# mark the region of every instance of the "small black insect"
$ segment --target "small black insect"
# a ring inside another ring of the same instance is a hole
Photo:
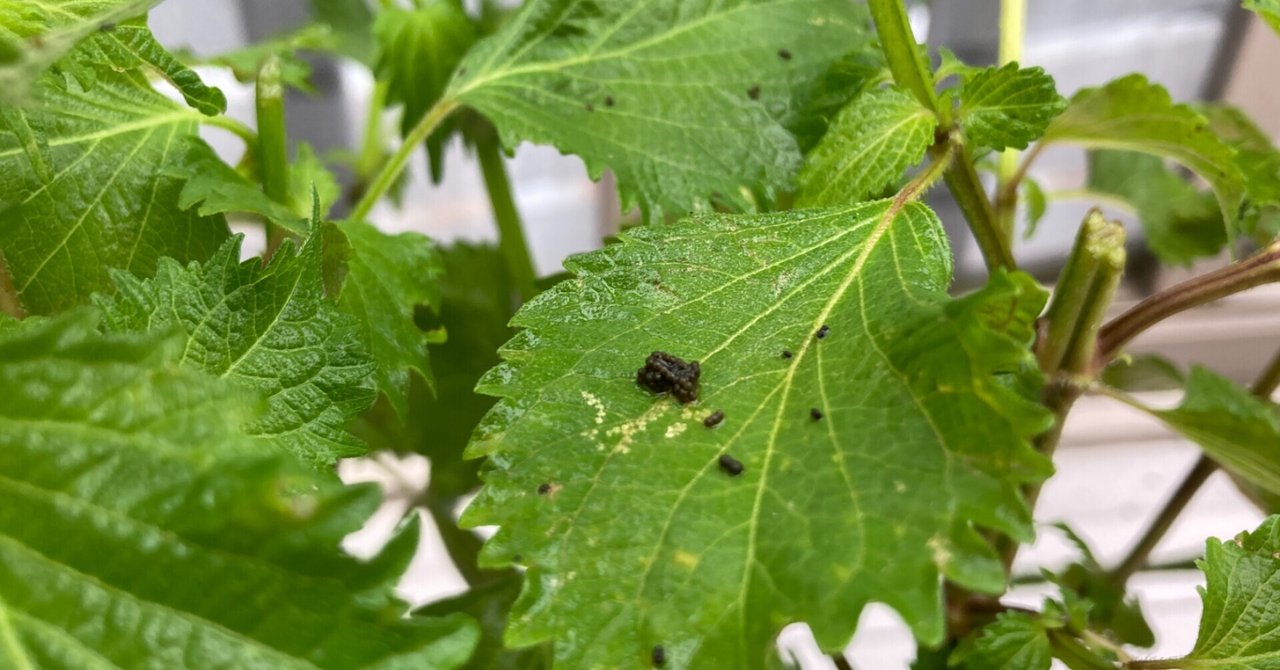
[[[703,424],[708,428],[711,428],[717,425],[723,421],[725,417],[724,411],[718,410],[704,418]]]
[[[552,485],[549,483],[543,483],[538,486],[537,491],[539,495],[547,495],[552,489]]]
[[[777,53],[778,57],[784,60],[789,60],[793,57],[790,51],[786,49],[780,49]]]
[[[812,408],[810,411],[810,416],[812,420],[817,421],[822,419],[824,415],[820,410],[816,408]]]
[[[753,85],[748,91],[748,95],[750,99],[755,100],[759,99],[760,91],[760,85]]]
[[[781,357],[784,359],[788,359],[792,358],[793,354],[790,350],[783,350]]]
[[[824,324],[817,330],[815,335],[817,339],[822,339],[826,337],[830,330],[828,325]]]
[[[638,385],[654,393],[663,393],[670,392],[680,403],[685,404],[697,400],[700,369],[698,361],[686,362],[676,356],[656,350],[646,360],[645,366],[638,370],[636,379]]]
[[[720,468],[730,475],[735,476],[739,475],[743,472],[744,468],[742,463],[728,454],[722,454],[719,458],[719,464]]]
[[[658,645],[652,648],[651,659],[654,667],[663,667],[666,662],[665,649],[660,645]]]
[[[613,107],[615,102],[612,96],[605,96],[604,100],[604,104],[608,107]]]

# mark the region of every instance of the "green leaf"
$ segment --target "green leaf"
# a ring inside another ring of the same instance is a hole
[[[1196,645],[1181,667],[1211,667],[1223,670],[1274,670],[1280,667],[1280,629],[1277,625],[1277,613],[1280,607],[1280,517],[1270,516],[1253,533],[1243,533],[1232,541],[1208,540],[1205,559],[1198,564],[1207,577],[1207,584],[1201,591],[1204,607]]]
[[[481,637],[475,653],[465,667],[475,670],[548,670],[552,667],[550,651],[546,645],[520,650],[504,649],[502,636],[507,623],[508,614],[520,590],[521,577],[515,572],[509,572],[506,576],[493,583],[475,588],[459,596],[434,603],[414,612],[414,616],[432,616],[441,617],[460,612],[472,617],[480,623]]]
[[[1089,152],[1088,188],[1097,192],[1116,196],[1130,203],[1137,212],[1147,246],[1165,263],[1173,265],[1187,265],[1197,258],[1214,255],[1220,252],[1227,241],[1227,230],[1223,227],[1221,214],[1210,195],[1199,191],[1177,174],[1165,166],[1163,159],[1157,156],[1125,151],[1100,150]]]
[[[607,167],[617,175],[623,209],[639,204],[653,220],[663,211],[679,214],[715,201],[743,209],[752,207],[746,192],[762,189],[767,195],[792,186],[801,158],[797,143],[780,120],[800,92],[807,92],[837,58],[868,39],[865,9],[843,0],[666,0],[638,5],[631,0],[532,0],[501,29],[472,48],[445,96],[477,109],[495,122],[508,149],[524,140],[548,144],[583,157],[590,175],[597,179]]]
[[[476,42],[478,36],[476,27],[457,0],[430,0],[411,10],[395,8],[386,9],[378,17],[374,28],[379,47],[376,75],[387,87],[387,104],[392,105],[402,104],[401,133],[407,135],[431,106],[439,100],[462,58]],[[452,119],[447,119],[427,140],[431,172],[436,182],[442,177],[444,144],[456,125]]]
[[[389,236],[368,223],[348,221],[335,224],[336,231],[344,235],[349,245],[345,279],[337,299],[338,309],[351,316],[376,364],[374,379],[378,389],[386,395],[399,416],[408,420],[407,400],[411,375],[416,373],[428,382],[432,381],[427,353],[428,334],[414,322],[414,307],[423,306],[438,309],[441,300],[439,282],[441,263],[438,252],[428,238],[412,231]]]
[[[1201,367],[1193,367],[1187,379],[1184,398],[1177,408],[1166,410],[1144,409],[1201,446],[1214,460],[1233,473],[1273,494],[1280,494],[1280,410],[1276,404],[1256,397],[1237,384]]]
[[[1243,0],[1242,5],[1244,8],[1259,14],[1273,30],[1280,34],[1280,0]]]
[[[29,313],[49,313],[85,302],[92,293],[110,289],[109,268],[121,268],[142,276],[153,272],[160,257],[169,256],[182,260],[204,259],[214,252],[229,234],[222,216],[206,217],[178,205],[184,181],[174,176],[216,159],[211,149],[195,134],[204,115],[157,93],[141,70],[118,71],[92,65],[103,74],[89,89],[51,74],[42,79],[40,105],[32,109],[0,108],[0,245],[17,290]]]
[[[182,339],[161,334],[105,335],[96,332],[93,315],[82,311],[52,320],[30,320],[0,335],[0,385],[6,392],[0,407],[0,637],[0,666],[8,668],[287,668],[457,668],[465,661],[478,636],[474,624],[464,615],[408,620],[392,589],[417,545],[417,525],[405,529],[372,562],[357,561],[338,550],[342,537],[358,528],[380,502],[375,487],[348,488],[309,472],[290,456],[263,449],[236,428],[253,418],[257,402],[243,389],[181,364]]]
[[[296,149],[296,155],[290,166],[289,175],[290,205],[295,215],[308,219],[318,214],[319,218],[326,218],[341,195],[341,188],[333,174],[316,154],[310,145],[304,142],[298,142]],[[318,205],[319,212],[311,211]]]
[[[279,58],[281,71],[281,80],[284,84],[308,92],[315,92],[310,80],[312,72],[310,63],[298,52],[306,50],[337,50],[337,40],[331,27],[326,24],[309,23],[295,30],[237,49],[217,54],[201,61],[205,63],[227,67],[241,84],[254,82],[264,61],[273,54]]]
[[[505,362],[484,377],[477,390],[503,398],[477,429],[469,454],[489,456],[484,487],[464,515],[464,525],[500,524],[481,559],[484,565],[525,564],[527,585],[512,614],[506,641],[517,646],[555,639],[557,662],[573,668],[635,666],[662,644],[673,667],[759,668],[785,622],[806,621],[825,650],[847,644],[862,605],[873,599],[894,606],[924,643],[938,643],[943,636],[940,576],[982,592],[1004,590],[1004,568],[976,530],[979,525],[1028,539],[1032,527],[1018,483],[1042,480],[1052,468],[1027,442],[1052,422],[1044,409],[1018,391],[1035,362],[1028,351],[1044,294],[1027,275],[998,273],[986,289],[958,300],[948,298],[952,259],[940,222],[924,205],[910,204],[896,214],[887,200],[850,207],[759,216],[719,216],[626,231],[617,243],[566,263],[577,276],[534,298],[512,322],[523,329],[502,351]],[[643,391],[635,372],[656,349],[701,362],[700,398],[689,406]],[[746,467],[737,478],[716,466],[723,453]],[[714,411],[724,411],[724,422],[709,430],[702,421]]]
[[[1185,382],[1185,376],[1175,363],[1164,357],[1152,354],[1135,355],[1123,354],[1101,371],[1100,380],[1106,385],[1129,392],[1170,390],[1182,388]]]
[[[1025,149],[1029,143],[1043,135],[1051,120],[1066,108],[1066,102],[1057,92],[1053,78],[1040,67],[1019,68],[1017,63],[1009,63],[1001,67],[989,67],[963,78],[956,94],[960,100],[958,119],[968,140],[977,147],[986,147],[999,151],[1008,148]]]
[[[1146,620],[1139,601],[1134,597],[1127,597],[1124,585],[1116,585],[1108,572],[1098,563],[1093,552],[1086,542],[1066,524],[1055,524],[1078,549],[1081,559],[1056,575],[1050,574],[1050,579],[1060,587],[1063,603],[1061,607],[1067,614],[1073,628],[1084,631],[1087,622],[1093,630],[1110,633],[1113,638],[1123,643],[1143,647],[1151,647],[1155,642],[1154,634]]]
[[[1172,102],[1166,90],[1138,73],[1112,81],[1101,88],[1082,89],[1072,97],[1066,110],[1051,123],[1042,138],[1043,143],[1071,142],[1093,148],[1119,149],[1146,153],[1175,161],[1193,171],[1212,186],[1229,236],[1237,230],[1237,216],[1244,194],[1244,178],[1235,163],[1233,150],[1211,132],[1206,119],[1189,106]]]
[[[196,155],[191,161],[166,167],[166,173],[185,182],[178,195],[177,206],[182,210],[194,209],[195,213],[202,217],[228,213],[248,213],[262,216],[279,226],[299,235],[306,235],[310,227],[307,219],[284,205],[273,200],[264,193],[260,184],[250,180],[226,164],[214,154],[210,152]]]
[[[882,52],[877,43],[870,42],[851,51],[832,63],[826,72],[807,94],[799,112],[785,124],[796,137],[802,152],[807,155],[823,137],[836,115],[861,93],[893,82]]]
[[[361,341],[361,326],[326,300],[321,275],[321,243],[315,235],[295,254],[286,242],[264,268],[259,258],[240,263],[240,236],[230,239],[208,262],[184,266],[170,259],[162,259],[154,279],[143,280],[122,272],[114,273],[118,294],[94,299],[105,314],[104,328],[119,332],[176,329],[185,335],[182,363],[240,383],[268,395],[268,411],[245,428],[261,441],[290,452],[322,469],[331,466],[337,458],[362,454],[364,445],[346,430],[346,425],[373,403],[374,393],[368,381],[375,368]]]
[[[1025,175],[1020,185],[1026,214],[1026,228],[1024,234],[1024,239],[1029,238],[1034,234],[1047,209],[1047,201],[1044,191],[1037,180]]]
[[[1052,662],[1052,647],[1048,633],[1038,617],[1025,612],[1004,612],[999,614],[994,622],[984,627],[978,637],[966,639],[949,660],[949,665],[967,670],[1049,670]]]
[[[366,0],[310,0],[312,15],[315,21],[330,28],[336,39],[335,50],[341,54],[370,66],[374,65],[376,54],[376,44],[374,40],[373,30],[375,15]]]
[[[857,97],[837,115],[822,140],[808,157],[799,177],[800,189],[797,204],[802,207],[852,203],[867,199],[898,183],[907,168],[919,162],[933,141],[938,118],[909,94],[896,88],[868,90]]]
[[[1236,163],[1245,178],[1246,200],[1241,229],[1244,233],[1255,237],[1261,244],[1280,234],[1280,219],[1276,216],[1280,211],[1280,153],[1266,132],[1261,129],[1239,109],[1225,104],[1206,104],[1200,108],[1208,119],[1212,130],[1236,151]]]
[[[2,0],[0,4],[0,100],[11,103],[24,99],[32,86],[49,67],[86,37],[104,28],[109,28],[119,22],[145,12],[161,0],[88,0],[81,2],[47,5],[26,0]]]

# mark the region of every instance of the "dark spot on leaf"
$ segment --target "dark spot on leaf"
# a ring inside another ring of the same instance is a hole
[[[538,494],[542,495],[546,495],[551,492],[553,486],[549,483],[543,483],[538,486],[537,490]]]
[[[793,357],[793,353],[789,350],[783,350],[781,357],[784,359],[789,359]]]
[[[516,563],[520,563],[522,560],[522,555],[518,554],[516,554],[512,556],[512,562]]]
[[[725,417],[724,411],[717,410],[704,419],[703,424],[708,428],[714,427],[723,421]]]
[[[828,325],[824,324],[817,330],[815,334],[816,338],[821,339],[826,337],[830,330]]]
[[[666,662],[665,649],[660,645],[658,645],[653,647],[651,654],[651,659],[654,667],[663,667]]]
[[[777,53],[778,57],[784,60],[789,60],[793,57],[790,51],[786,49],[780,49]]]
[[[678,357],[656,350],[646,360],[645,366],[637,371],[636,381],[639,386],[654,393],[671,393],[683,405],[697,399],[700,368],[698,361],[686,362]]]
[[[755,100],[759,99],[760,91],[760,85],[753,85],[748,91],[748,95],[750,99]]]
[[[101,32],[111,32],[116,28],[116,24],[113,22],[105,22],[98,27]]]
[[[466,74],[467,70],[465,67],[459,67],[457,71],[457,75],[462,76]]]
[[[731,476],[735,476],[739,475],[743,472],[744,468],[742,463],[728,454],[722,454],[719,458],[719,467]]]
[[[584,107],[587,112],[592,112],[594,111],[594,107],[590,102],[586,103]]]
[[[613,107],[615,102],[612,96],[605,96],[604,100],[604,104],[608,107]]]
[[[824,415],[820,410],[816,408],[812,408],[810,411],[810,416],[812,420],[817,421],[822,419]]]

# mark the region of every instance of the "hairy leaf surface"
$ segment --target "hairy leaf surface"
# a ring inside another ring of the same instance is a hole
[[[591,175],[598,178],[606,167],[617,175],[623,209],[639,204],[654,217],[662,210],[680,214],[713,200],[746,209],[752,206],[742,190],[762,189],[767,193],[791,186],[801,160],[797,143],[781,122],[798,94],[810,88],[835,59],[868,40],[865,10],[844,0],[655,0],[637,3],[631,0],[531,0],[498,32],[478,44],[468,55],[445,96],[476,108],[495,122],[508,148],[524,140],[551,144],[583,158]]]
[[[143,71],[95,65],[88,68],[102,75],[87,89],[77,82],[49,74],[41,81],[39,107],[0,109],[0,246],[17,290],[29,312],[48,314],[86,301],[92,293],[111,289],[108,270],[115,267],[146,276],[154,272],[158,258],[168,256],[183,260],[201,260],[212,254],[229,234],[222,216],[207,217],[179,205],[185,175],[216,156],[195,134],[203,114],[155,92]]]
[[[1280,667],[1280,628],[1275,627],[1276,612],[1280,610],[1280,533],[1280,517],[1271,516],[1253,533],[1243,533],[1232,541],[1208,540],[1204,560],[1198,564],[1207,577],[1207,585],[1201,591],[1204,608],[1196,645],[1182,667],[1193,668],[1210,667],[1222,670],[1275,670]]]
[[[411,375],[416,374],[432,383],[427,350],[428,334],[415,324],[414,311],[417,306],[439,309],[441,302],[439,280],[441,262],[438,252],[429,239],[418,233],[411,232],[389,235],[366,223],[349,220],[335,225],[350,245],[346,263],[346,277],[337,300],[339,310],[352,316],[376,364],[374,379],[379,390],[385,393],[399,416],[407,418],[407,400]]]
[[[1093,148],[1123,149],[1155,155],[1178,162],[1196,173],[1213,187],[1229,235],[1237,230],[1238,213],[1244,194],[1244,179],[1234,160],[1234,151],[1211,131],[1206,118],[1187,105],[1173,103],[1168,93],[1162,86],[1149,82],[1143,75],[1133,74],[1113,81],[1100,88],[1083,89],[1072,97],[1066,110],[1051,123],[1042,139],[1046,143],[1070,142]]]
[[[363,445],[345,429],[347,424],[373,403],[374,392],[368,379],[375,368],[361,341],[361,326],[326,300],[321,273],[321,242],[315,235],[295,254],[287,242],[264,268],[260,259],[239,261],[240,236],[228,241],[210,261],[184,266],[170,259],[163,259],[154,278],[143,280],[122,272],[114,273],[118,294],[95,300],[105,313],[105,327],[112,331],[145,331],[174,328],[185,334],[182,363],[241,383],[268,395],[268,411],[245,428],[249,433],[322,468],[332,465],[337,458],[363,454]]]
[[[964,644],[952,655],[949,665],[967,670],[1049,670],[1052,662],[1052,648],[1046,628],[1036,616],[1022,612],[1004,612],[997,616],[995,622],[984,627],[977,638]]]
[[[1040,67],[1019,68],[1017,63],[1009,63],[1001,67],[989,67],[964,78],[957,92],[960,102],[958,117],[966,136],[974,145],[999,150],[1008,148],[1025,149],[1029,143],[1044,134],[1049,122],[1065,108],[1066,102],[1057,92],[1053,78]]]
[[[1031,531],[1017,483],[1042,479],[1051,467],[1026,441],[1048,425],[1045,410],[1013,389],[1026,387],[1032,323],[1043,304],[1043,292],[1025,275],[998,274],[989,288],[959,300],[949,299],[950,254],[941,225],[926,207],[913,203],[894,216],[887,200],[858,206],[761,216],[719,216],[623,233],[622,242],[566,263],[577,275],[531,301],[512,322],[523,329],[502,351],[505,362],[483,378],[478,390],[503,398],[478,429],[469,453],[490,456],[483,490],[464,515],[464,523],[502,525],[482,558],[491,565],[527,564],[526,587],[513,612],[507,641],[521,646],[554,638],[557,660],[568,667],[624,667],[646,662],[654,645],[662,645],[672,667],[761,667],[782,625],[806,620],[825,649],[846,644],[861,606],[872,599],[892,605],[926,644],[943,639],[940,575],[978,590],[1002,590],[1003,568],[974,527],[996,528],[1026,539]],[[685,406],[637,387],[636,372],[655,349],[702,363],[699,400]],[[739,477],[717,466],[723,453],[744,464]],[[702,421],[714,411],[724,411],[724,422],[710,429]]]
[[[82,312],[47,321],[31,320],[0,335],[0,384],[6,392],[0,411],[0,667],[87,670],[130,667],[271,669],[454,668],[464,663],[478,635],[473,623],[463,615],[408,620],[392,589],[416,547],[416,525],[399,534],[377,558],[367,564],[342,554],[337,545],[377,508],[379,495],[372,487],[347,488],[313,474],[288,455],[264,449],[238,430],[256,414],[255,394],[182,364],[183,339],[161,334],[101,335],[89,314]]]
[[[862,201],[896,184],[907,168],[919,162],[932,142],[938,118],[911,95],[896,88],[868,90],[858,96],[836,116],[823,138],[808,157],[800,175],[799,206],[837,205]]]

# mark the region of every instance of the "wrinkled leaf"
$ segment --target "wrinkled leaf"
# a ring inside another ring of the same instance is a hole
[[[205,217],[179,205],[184,180],[175,176],[217,159],[196,133],[202,114],[155,92],[142,71],[92,67],[103,75],[87,90],[75,81],[47,74],[40,85],[40,106],[31,109],[7,108],[0,110],[0,245],[16,288],[28,312],[49,313],[85,302],[93,292],[110,290],[109,268],[120,268],[143,276],[153,272],[161,256],[193,261],[209,257],[229,234],[222,216]]]
[[[1280,610],[1280,523],[1280,517],[1272,516],[1265,520],[1259,528],[1251,533],[1243,533],[1232,541],[1208,540],[1205,559],[1198,564],[1207,577],[1207,584],[1201,591],[1204,608],[1195,647],[1181,667],[1193,668],[1208,667],[1224,670],[1274,670],[1280,667],[1280,629],[1276,625],[1276,612]]]
[[[184,265],[163,258],[154,279],[141,279],[122,272],[113,273],[118,290],[114,297],[97,297],[107,331],[121,332],[178,329],[184,336],[185,347],[180,358],[182,363],[258,390],[268,397],[268,411],[245,428],[259,440],[290,452],[322,469],[331,466],[337,458],[362,454],[365,447],[345,429],[347,424],[372,404],[375,395],[369,381],[375,365],[362,345],[360,325],[325,299],[321,271],[321,243],[313,236],[296,254],[287,241],[264,267],[259,258],[240,262],[240,236],[230,239],[208,262]]]
[[[1211,185],[1217,197],[1221,214],[1229,235],[1237,230],[1237,217],[1244,193],[1244,179],[1234,160],[1234,151],[1211,131],[1207,119],[1187,105],[1174,104],[1163,87],[1148,81],[1143,75],[1133,74],[1112,81],[1103,87],[1083,89],[1072,97],[1066,110],[1051,123],[1042,139],[1046,143],[1070,142],[1092,148],[1120,149],[1150,154],[1175,161],[1193,171]]]
[[[909,94],[896,88],[868,90],[857,97],[837,115],[821,141],[808,157],[799,177],[800,190],[797,202],[800,207],[844,204],[862,201],[898,183],[907,168],[918,163],[932,143],[938,122],[937,117]]]
[[[639,204],[653,220],[663,211],[680,214],[715,201],[745,209],[752,205],[743,192],[761,188],[767,194],[790,187],[801,162],[798,144],[781,122],[797,94],[808,91],[836,59],[868,39],[865,9],[843,0],[666,0],[637,6],[632,0],[531,0],[495,34],[481,41],[468,55],[445,96],[477,109],[495,122],[508,149],[524,140],[549,144],[583,157],[590,175],[597,179],[606,167],[616,173],[623,209]]]
[[[177,205],[182,210],[194,209],[195,213],[202,217],[228,213],[246,213],[259,215],[296,234],[305,235],[309,229],[307,218],[296,213],[288,207],[271,199],[263,192],[261,184],[250,180],[220,160],[215,154],[207,153],[198,155],[188,163],[169,166],[168,171],[173,177],[185,181],[178,196]]]
[[[432,379],[427,354],[428,334],[417,326],[414,319],[414,307],[421,306],[438,309],[440,304],[439,276],[441,269],[439,254],[429,239],[418,233],[411,232],[389,235],[366,223],[348,220],[334,225],[349,244],[344,282],[337,298],[338,309],[351,316],[376,364],[374,379],[378,389],[387,396],[397,414],[403,419],[409,419],[407,401],[411,375],[417,374],[430,383]]]
[[[837,59],[816,83],[808,94],[798,113],[786,125],[795,136],[803,153],[807,155],[822,138],[836,115],[861,93],[892,82],[892,77],[882,51],[876,43],[870,42]]]
[[[1222,223],[1222,216],[1211,195],[1199,191],[1177,174],[1165,166],[1163,159],[1157,156],[1127,151],[1099,150],[1088,153],[1088,186],[1090,190],[1115,196],[1130,203],[1136,212],[1148,247],[1165,263],[1173,265],[1187,265],[1197,258],[1214,255],[1220,252],[1227,239],[1227,232]]]
[[[256,414],[253,393],[182,364],[183,339],[160,334],[100,335],[90,314],[82,312],[48,321],[33,320],[0,335],[0,383],[6,398],[0,405],[0,628],[0,667],[60,669],[147,667],[201,670],[212,667],[255,669],[457,668],[465,661],[478,636],[473,622],[461,615],[407,620],[392,590],[418,543],[416,524],[401,532],[376,559],[363,563],[341,553],[338,544],[376,509],[380,497],[373,487],[347,488],[313,474],[288,455],[266,450],[238,430]]]
[[[1053,78],[1040,67],[1019,68],[1017,63],[1009,63],[1001,67],[990,67],[964,76],[956,93],[960,102],[957,116],[967,138],[973,145],[998,150],[1009,148],[1022,149],[1042,135],[1051,120],[1065,109],[1066,102],[1057,92]]]
[[[1004,612],[997,616],[996,621],[984,627],[977,637],[969,639],[950,657],[949,665],[967,670],[1048,670],[1052,662],[1052,648],[1048,632],[1037,616],[1023,612]]]
[[[1019,379],[1034,363],[1028,349],[1045,294],[1027,276],[998,273],[988,288],[956,301],[948,297],[952,259],[940,223],[926,207],[913,203],[894,216],[887,200],[850,207],[749,217],[718,216],[625,232],[620,242],[566,263],[577,276],[536,297],[512,321],[522,330],[502,351],[505,362],[485,376],[478,390],[503,398],[478,429],[469,454],[489,456],[484,488],[465,513],[463,523],[501,525],[482,556],[483,565],[526,564],[526,587],[513,611],[507,642],[523,646],[554,638],[557,661],[569,667],[635,666],[662,644],[673,667],[760,668],[779,629],[789,621],[807,621],[824,650],[843,647],[866,601],[884,601],[898,610],[920,639],[933,644],[943,639],[940,576],[984,592],[1004,589],[1003,567],[975,527],[990,527],[1026,539],[1031,529],[1018,482],[1039,481],[1051,468],[1027,441],[1050,424],[1044,409],[1014,388],[1039,386]],[[636,372],[655,349],[702,362],[700,399],[685,406],[637,387]],[[745,468],[736,478],[717,465],[725,453]],[[714,429],[702,423],[715,410],[726,416]]]

